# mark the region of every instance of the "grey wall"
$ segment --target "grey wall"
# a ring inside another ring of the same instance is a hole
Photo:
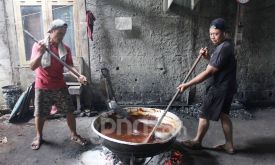
[[[213,47],[209,41],[208,32],[209,24],[212,19],[219,17],[225,18],[230,26],[232,38],[234,35],[237,5],[236,1],[220,1],[216,0],[200,1],[193,11],[179,4],[173,4],[167,13],[162,12],[162,5],[160,0],[143,1],[119,0],[114,1],[108,0],[87,0],[88,7],[95,15],[97,19],[95,23],[95,39],[91,45],[91,66],[92,78],[99,82],[102,78],[100,72],[100,68],[106,67],[110,70],[113,87],[119,100],[128,103],[150,103],[165,102],[169,101],[175,92],[175,87],[184,79],[184,73],[186,73],[195,59],[200,47],[208,46],[212,51]],[[236,98],[247,103],[274,102],[274,79],[275,74],[274,69],[274,27],[274,3],[272,0],[263,2],[259,0],[255,0],[243,5],[244,11],[244,26],[243,41],[241,45],[241,49],[237,49],[239,90]],[[115,29],[114,24],[115,17],[132,17],[133,23],[133,31],[120,31]],[[196,102],[200,101],[204,88],[204,84],[197,86],[186,92],[183,101],[187,100]],[[202,61],[195,71],[195,75],[206,67],[206,62]]]
[[[136,1],[126,0],[102,0],[98,1],[94,0],[89,0],[87,3],[88,7],[95,15],[97,19],[95,23],[95,35],[94,40],[91,45],[91,54],[92,58],[91,65],[92,78],[97,80],[101,79],[100,68],[105,67],[110,70],[112,84],[119,101],[130,103],[167,103],[176,91],[176,87],[182,80],[197,56],[199,47],[210,45],[208,38],[208,30],[211,19],[222,16],[226,18],[234,18],[235,14],[235,4],[221,1],[200,2],[194,11],[181,5],[173,4],[169,12],[165,13],[162,12],[162,1],[158,0],[152,0],[148,1],[140,0]],[[114,21],[116,17],[132,17],[133,27],[132,31],[120,31],[115,29]],[[201,96],[203,92],[203,84],[184,93],[188,99],[195,100]],[[195,75],[207,66],[205,62],[201,62],[195,71]]]
[[[20,86],[22,90],[26,89],[34,79],[34,75],[30,68],[26,67],[21,67],[19,63],[18,49],[16,33],[16,28],[14,20],[14,18],[13,1],[9,0],[1,0],[0,5],[0,21],[1,19],[0,32],[0,83],[1,87],[8,85],[18,85]],[[0,101],[1,105],[5,104],[4,103],[4,100],[2,96],[2,92],[1,90]]]
[[[211,51],[213,47],[209,41],[208,30],[210,21],[217,17],[223,17],[230,23],[233,36],[236,13],[236,1],[222,1],[218,0],[200,1],[194,10],[174,3],[166,14],[162,12],[162,0],[87,0],[87,9],[92,11],[96,17],[94,29],[94,41],[90,41],[90,56],[85,57],[86,70],[91,72],[93,96],[87,98],[95,101],[105,99],[104,84],[100,69],[105,68],[110,69],[111,81],[118,101],[131,104],[136,103],[150,104],[159,103],[167,103],[176,91],[176,86],[183,80],[185,75],[197,56],[199,48],[207,45]],[[239,85],[238,94],[236,98],[248,103],[275,102],[275,71],[274,66],[275,58],[274,25],[275,3],[271,0],[263,2],[259,0],[253,0],[244,6],[243,37],[241,48],[237,50],[238,68],[238,77]],[[1,22],[0,29],[0,85],[20,84],[24,90],[33,79],[33,72],[28,68],[21,68],[18,63],[17,42],[15,34],[15,27],[13,14],[12,1],[2,1],[0,3],[0,18]],[[194,87],[177,100],[196,102],[200,101],[204,88],[204,84]],[[132,17],[133,29],[128,31],[120,31],[115,29],[115,17]],[[196,69],[193,75],[197,74],[205,68],[207,63],[203,60]],[[81,22],[83,26],[83,34],[85,34],[85,22]],[[87,68],[89,58],[91,67]]]
[[[248,3],[244,11],[243,30],[243,42],[240,49],[238,54],[239,64],[239,98],[243,100],[252,104],[257,103],[262,103],[267,102],[275,104],[275,27],[275,3],[273,0],[269,0],[265,1],[255,0]]]
[[[10,54],[8,38],[7,31],[7,20],[5,7],[4,2],[1,0],[0,3],[0,76],[0,85],[1,87],[9,84],[12,82],[12,76],[10,76],[12,71],[11,67]],[[3,97],[0,97],[0,102],[3,102]],[[2,91],[1,89],[0,91]]]
[[[91,65],[92,77],[96,81],[102,78],[99,70],[103,67],[109,68],[110,72],[112,84],[117,97],[118,101],[130,103],[146,103],[167,102],[175,92],[175,84],[179,84],[182,79],[182,73],[187,71],[187,66],[189,66],[189,58],[192,53],[192,39],[191,35],[192,19],[191,15],[171,15],[162,13],[162,1],[158,0],[149,0],[151,1],[138,0],[134,1],[120,0],[113,1],[109,0],[99,1],[87,1],[88,9],[94,12],[97,19],[95,23],[95,33],[94,40],[91,45],[91,54],[92,58]],[[133,25],[133,29],[129,31],[120,31],[115,29],[115,17],[132,17]]]

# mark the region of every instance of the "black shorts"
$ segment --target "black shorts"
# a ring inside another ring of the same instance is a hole
[[[202,103],[200,118],[204,118],[209,120],[218,121],[221,113],[229,114],[230,109],[234,94],[229,94],[223,91],[210,88],[206,93],[204,97],[203,104]]]

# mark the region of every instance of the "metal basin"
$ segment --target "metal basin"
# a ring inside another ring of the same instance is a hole
[[[156,131],[155,135],[156,139],[148,143],[136,142],[125,140],[118,139],[107,135],[103,132],[106,126],[106,123],[111,123],[113,131],[123,131],[123,128],[118,128],[122,125],[118,124],[124,121],[116,120],[113,117],[115,113],[111,111],[103,113],[102,114],[95,119],[92,124],[92,130],[103,139],[103,145],[116,154],[121,157],[132,157],[141,158],[154,156],[158,154],[166,151],[170,149],[170,148],[174,143],[178,134],[181,130],[182,124],[181,120],[174,114],[170,112],[167,113],[162,122],[163,125],[169,125],[169,130],[164,131]],[[164,111],[164,110],[152,108],[134,107],[127,108],[123,108],[130,114],[128,115],[136,117],[134,122],[138,120],[139,123],[142,122],[149,125],[154,126],[154,124]],[[136,133],[134,126],[133,121],[130,122],[132,128],[132,132]],[[149,115],[151,119],[146,120]],[[146,118],[139,118],[144,117]]]

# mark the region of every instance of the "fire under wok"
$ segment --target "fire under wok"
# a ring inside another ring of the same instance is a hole
[[[158,119],[164,111],[164,110],[152,108],[134,107],[124,108],[129,114],[127,118],[119,118],[114,111],[105,112],[100,115],[93,121],[91,126],[93,131],[99,136],[101,137],[103,141],[102,144],[114,153],[119,156],[124,157],[134,157],[138,158],[151,157],[166,151],[173,145],[179,132],[180,132],[182,125],[181,121],[174,113],[168,112],[164,118],[161,124],[156,130],[154,136],[150,139],[148,143],[143,143],[144,140],[149,134],[157,122]]]

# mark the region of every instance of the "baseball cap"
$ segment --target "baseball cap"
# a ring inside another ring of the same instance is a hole
[[[224,19],[220,18],[216,18],[218,19],[215,19],[211,22],[210,27],[211,28],[218,29],[222,31],[226,31],[227,29],[226,23]]]
[[[67,26],[68,26],[66,22],[60,19],[56,19],[51,22],[49,27],[48,32],[49,33],[53,30],[55,29],[64,27],[67,28]]]

